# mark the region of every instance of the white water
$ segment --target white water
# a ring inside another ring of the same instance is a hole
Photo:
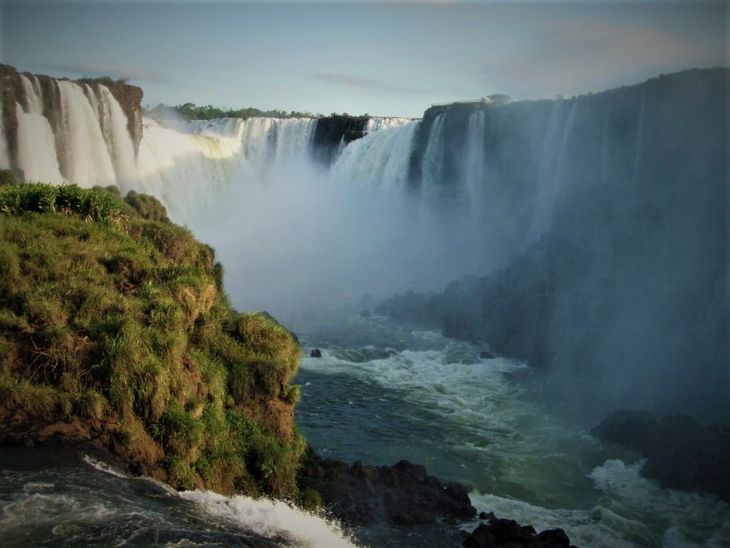
[[[370,117],[367,122],[365,130],[367,134],[385,129],[396,128],[415,121],[414,119],[402,117]]]
[[[401,187],[407,182],[410,155],[414,133],[418,126],[419,122],[406,119],[397,119],[399,123],[385,124],[368,129],[368,134],[361,138],[350,143],[341,153],[331,168],[332,176],[346,184],[354,182],[367,182],[371,184],[391,187],[396,186]]]
[[[476,486],[470,497],[476,509],[534,526],[538,530],[560,527],[566,530],[573,544],[592,548],[685,547],[717,547],[730,545],[730,506],[710,496],[662,488],[657,482],[639,476],[642,461],[630,462],[608,457],[604,448],[584,430],[555,416],[553,401],[546,406],[533,391],[534,387],[511,380],[527,369],[523,363],[501,359],[475,359],[480,347],[444,338],[436,332],[411,332],[423,350],[388,351],[389,357],[367,361],[350,361],[343,356],[352,349],[332,345],[323,351],[323,358],[303,358],[301,382],[309,381],[327,386],[326,391],[345,394],[340,415],[316,407],[298,419],[308,437],[311,431],[320,448],[333,452],[334,458],[360,458],[389,463],[400,454],[427,465],[430,473]],[[374,384],[380,387],[364,392],[368,397],[377,393],[381,401],[360,400],[356,380],[363,386]],[[312,387],[305,385],[302,406],[317,406],[306,398]],[[362,433],[353,443],[350,433],[353,429]],[[392,334],[397,341],[406,337],[398,330]],[[402,416],[402,424],[394,424],[395,417]],[[465,528],[473,531],[477,521]]]
[[[207,491],[186,491],[178,494],[181,498],[193,501],[218,520],[223,519],[268,538],[286,538],[292,545],[313,548],[325,548],[354,547],[353,543],[346,538],[339,526],[322,518],[295,508],[283,502],[266,499],[257,499],[241,496],[228,497]]]
[[[43,115],[43,104],[40,87],[34,76],[32,83],[28,77],[20,75],[25,94],[25,108],[16,102],[16,115],[18,122],[17,142],[18,150],[18,164],[27,181],[44,181],[54,183],[60,183],[64,180],[60,172],[56,149],[54,134],[49,122]]]
[[[285,539],[287,545],[312,548],[344,548],[355,546],[345,535],[337,523],[297,508],[285,502],[262,498],[258,499],[239,495],[227,496],[208,491],[176,491],[165,484],[150,478],[135,478],[100,460],[84,454],[83,461],[97,470],[123,480],[144,481],[152,483],[170,496],[194,502],[201,510],[212,518],[213,523],[227,522],[236,528],[255,533],[270,539]]]
[[[0,169],[6,169],[10,168],[10,161],[5,131],[4,126],[4,122],[3,105],[0,101]]]
[[[98,117],[82,88],[77,84],[66,81],[58,81],[61,98],[65,148],[63,157],[61,161],[66,179],[84,186],[105,185],[116,184],[116,177],[111,157],[105,141]]]
[[[134,145],[128,129],[127,117],[109,89],[101,84],[99,88],[99,106],[103,132],[108,148],[111,152],[112,160],[116,176],[116,183],[124,193],[134,187],[139,177],[135,159]]]
[[[555,206],[559,195],[561,183],[563,179],[564,166],[567,142],[573,127],[579,100],[575,98],[566,114],[565,109],[565,103],[562,99],[555,102],[542,144],[539,162],[535,212],[527,239],[528,243],[539,239],[551,225]]]

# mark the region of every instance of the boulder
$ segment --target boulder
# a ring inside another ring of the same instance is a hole
[[[322,358],[322,353],[320,349],[314,348],[316,349],[312,349],[310,353],[310,357],[315,358]]]

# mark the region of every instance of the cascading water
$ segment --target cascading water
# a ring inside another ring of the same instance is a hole
[[[345,181],[356,181],[369,182],[376,185],[403,185],[407,182],[410,153],[412,148],[413,135],[418,126],[419,122],[401,118],[396,120],[404,122],[387,124],[368,126],[368,134],[362,138],[351,143],[345,147],[331,168],[333,178]]]
[[[99,105],[103,132],[108,148],[111,152],[114,167],[116,175],[116,183],[123,192],[133,188],[139,176],[136,164],[134,145],[128,130],[127,118],[119,104],[106,86],[99,86]]]
[[[25,95],[25,108],[16,102],[16,115],[18,122],[17,144],[18,148],[18,165],[23,172],[26,180],[33,181],[45,181],[53,183],[60,183],[64,180],[61,174],[55,147],[55,138],[50,124],[43,114],[43,104],[40,87],[34,76],[33,82],[24,75],[20,76]]]
[[[383,129],[387,129],[399,127],[414,121],[414,119],[402,117],[370,117],[367,122],[365,130],[368,133],[379,131]]]
[[[565,108],[565,101],[561,100],[555,102],[546,131],[540,156],[537,173],[537,187],[535,212],[527,239],[527,244],[535,241],[543,235],[550,225],[563,178],[563,172],[567,142],[574,124],[579,100],[574,99],[566,115]]]
[[[104,186],[114,184],[116,179],[113,163],[96,113],[82,88],[77,84],[66,81],[58,81],[62,105],[62,125],[66,146],[61,159],[62,169],[67,180],[76,182],[85,186],[100,185]]]

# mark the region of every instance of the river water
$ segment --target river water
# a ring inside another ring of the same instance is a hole
[[[639,475],[639,456],[600,443],[589,434],[589,424],[577,424],[562,416],[560,403],[544,398],[539,372],[505,358],[479,359],[479,347],[399,324],[377,316],[365,318],[352,314],[298,331],[305,349],[321,348],[323,358],[304,357],[296,382],[302,385],[303,398],[297,407],[296,420],[311,444],[322,456],[374,464],[393,464],[403,458],[426,465],[432,475],[470,485],[472,502],[479,509],[541,528],[563,527],[575,545],[586,547],[730,547],[730,506],[711,497],[665,489]],[[446,524],[411,528],[380,526],[344,531],[334,522],[296,510],[284,503],[196,491],[178,493],[150,479],[130,477],[86,448],[1,448],[0,453],[0,544],[4,546],[154,545],[171,546],[286,546],[337,547],[355,544],[374,546],[459,546],[461,538]],[[462,524],[465,531],[475,528],[476,522]]]
[[[519,362],[501,358],[479,359],[480,347],[442,337],[439,333],[414,329],[377,316],[365,318],[353,314],[332,324],[300,331],[306,348],[319,347],[323,353],[322,359],[304,357],[297,380],[302,386],[303,399],[297,408],[297,422],[314,448],[326,457],[377,464],[393,464],[403,458],[426,465],[430,474],[471,485],[471,499],[476,508],[541,528],[564,528],[575,545],[589,547],[649,547],[730,546],[730,506],[711,497],[669,490],[639,475],[640,457],[616,447],[607,447],[589,434],[591,423],[577,423],[561,413],[562,404],[544,396],[539,372]],[[419,535],[406,536],[396,529],[389,532],[360,530],[357,538],[376,544],[418,545]]]

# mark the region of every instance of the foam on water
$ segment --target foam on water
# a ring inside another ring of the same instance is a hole
[[[269,499],[257,499],[241,496],[228,497],[207,491],[185,491],[180,493],[181,498],[196,502],[217,519],[225,519],[268,538],[284,538],[298,546],[330,548],[354,546],[352,542],[346,538],[338,525],[315,515],[294,508],[286,503]]]
[[[391,401],[404,400],[403,412],[412,415],[422,409],[435,414],[438,426],[411,433],[417,440],[416,445],[403,439],[404,452],[418,450],[417,458],[428,459],[429,471],[440,469],[452,478],[478,487],[469,495],[476,508],[541,529],[563,527],[576,545],[604,548],[707,546],[730,546],[730,506],[712,497],[670,490],[640,475],[642,461],[630,463],[607,457],[609,453],[583,429],[559,419],[534,396],[530,385],[513,380],[514,375],[537,374],[521,363],[500,358],[477,360],[479,348],[466,343],[451,341],[434,332],[410,332],[428,347],[422,350],[390,350],[388,357],[363,361],[346,359],[353,353],[332,345],[324,349],[322,358],[303,358],[302,368],[342,384],[342,378],[352,378],[398,392],[384,396]],[[371,426],[357,424],[358,416],[373,421],[379,405],[375,403],[361,412],[347,414],[348,428],[362,428],[362,445],[372,442],[365,437]],[[440,454],[432,455],[424,437],[430,436]],[[337,438],[332,438],[326,447],[338,452]],[[339,383],[327,389],[339,390]],[[364,403],[353,401],[356,407]]]

